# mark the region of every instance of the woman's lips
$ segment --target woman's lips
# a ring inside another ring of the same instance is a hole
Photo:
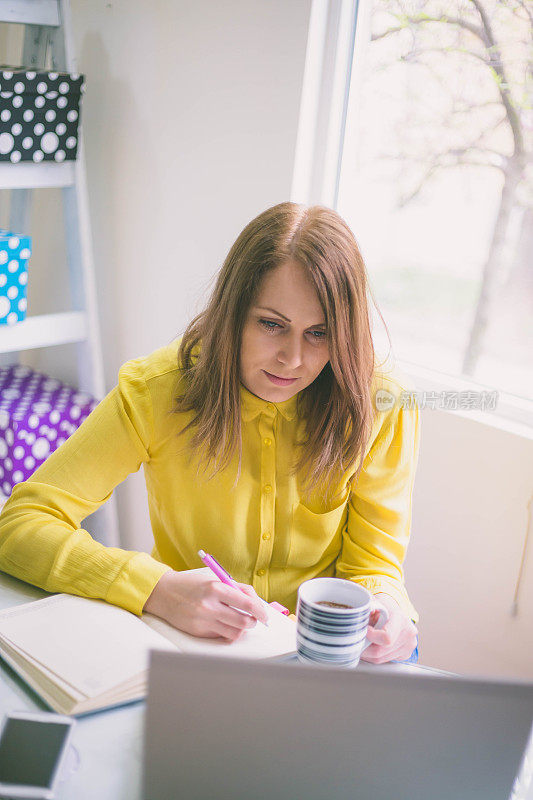
[[[286,379],[274,375],[270,373],[265,370],[263,371],[270,381],[275,384],[281,386],[286,386],[291,384],[295,382],[297,378]]]

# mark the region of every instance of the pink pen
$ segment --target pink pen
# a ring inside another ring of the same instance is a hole
[[[242,591],[226,570],[218,563],[214,557],[206,553],[202,550],[198,550],[198,554],[203,563],[225,584]],[[246,612],[235,609],[240,611],[240,612],[249,616],[254,616]],[[266,623],[262,623],[268,627],[268,622]],[[243,594],[247,594],[244,591]]]

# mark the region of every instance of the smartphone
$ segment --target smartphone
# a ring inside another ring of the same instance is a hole
[[[69,748],[75,720],[67,716],[44,712],[11,712],[4,717],[0,731],[0,797],[19,798],[26,800],[53,800]]]

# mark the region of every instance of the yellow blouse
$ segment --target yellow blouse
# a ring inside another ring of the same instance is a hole
[[[241,387],[242,447],[241,476],[234,490],[238,455],[227,468],[208,481],[189,464],[186,451],[181,453],[189,434],[175,436],[194,413],[171,414],[171,404],[180,380],[176,341],[147,356],[131,360],[120,367],[118,384],[99,404],[80,427],[26,481],[16,485],[0,516],[0,569],[50,592],[63,592],[104,599],[138,615],[158,580],[167,569],[186,570],[202,566],[196,551],[201,548],[212,554],[236,580],[250,584],[267,601],[276,600],[294,611],[300,582],[314,577],[335,576],[356,581],[373,593],[384,592],[394,597],[415,622],[419,620],[404,587],[402,566],[409,541],[412,493],[419,443],[419,411],[399,402],[406,384],[393,375],[376,374],[374,393],[379,387],[394,395],[396,402],[386,411],[377,412],[362,471],[356,486],[348,485],[353,469],[343,475],[341,499],[327,508],[319,496],[303,504],[298,479],[287,474],[292,458],[297,427],[296,397],[275,404],[262,400]],[[143,464],[155,547],[151,555],[103,546],[80,527],[83,520],[109,498],[115,486]]]

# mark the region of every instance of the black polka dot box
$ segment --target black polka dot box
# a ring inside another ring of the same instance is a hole
[[[76,159],[78,143],[78,129],[80,113],[80,98],[85,89],[84,76],[79,74],[35,71],[21,67],[0,66],[0,160],[13,163],[50,161],[61,162]]]
[[[27,286],[28,276],[27,263],[31,253],[31,236],[21,236],[0,228],[0,325],[12,325],[25,319],[27,306]]]
[[[0,366],[0,491],[5,497],[9,497],[15,485],[27,479],[84,421],[98,402],[90,394],[79,391],[53,378],[22,365]]]

